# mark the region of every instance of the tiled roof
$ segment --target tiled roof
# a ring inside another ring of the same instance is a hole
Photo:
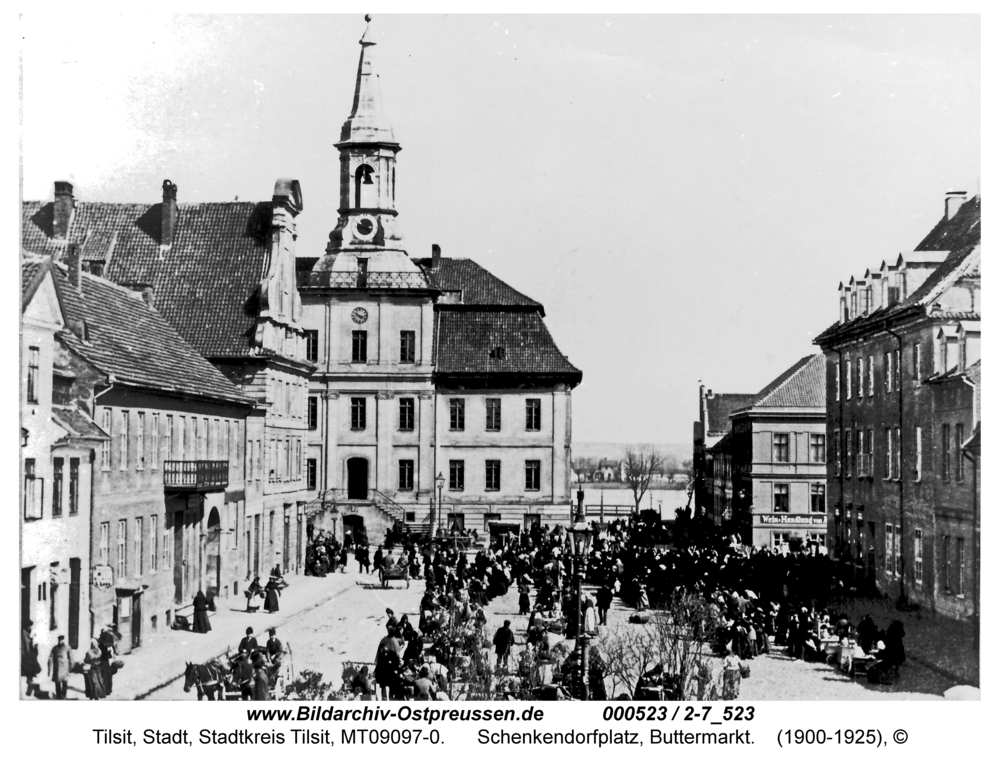
[[[921,242],[913,250],[918,251],[954,251],[979,242],[981,235],[980,221],[981,217],[981,197],[977,195],[962,204],[951,219],[943,217]]]
[[[734,438],[732,432],[728,431],[719,441],[708,449],[709,452],[716,454],[729,453],[733,451]]]
[[[59,333],[59,339],[103,372],[118,381],[161,392],[190,395],[251,406],[253,402],[186,342],[158,311],[148,306],[140,296],[105,280],[85,273],[81,275],[81,293],[70,285],[64,267],[57,265],[53,269],[67,319],[71,325],[86,322],[86,342],[68,329]]]
[[[942,219],[917,247],[915,251],[930,250],[951,252],[913,292],[897,304],[876,310],[867,316],[841,323],[834,323],[817,336],[813,343],[820,344],[837,335],[863,329],[870,325],[882,325],[884,320],[914,307],[929,305],[949,286],[965,274],[977,274],[980,261],[980,196],[975,196],[960,207],[952,219]],[[958,319],[974,319],[962,316]]]
[[[249,353],[257,312],[257,291],[266,263],[272,204],[249,202],[178,204],[176,228],[171,248],[160,258],[161,204],[92,203],[76,201],[68,241],[80,244],[83,261],[106,261],[104,278],[122,284],[144,283],[153,287],[156,306],[166,319],[204,356],[243,356]],[[22,245],[26,250],[62,256],[66,244],[52,240],[53,203],[24,202],[22,212]]]
[[[432,269],[432,260],[428,258],[414,260],[424,270],[433,287],[443,291],[462,292],[461,305],[476,307],[490,306],[527,307],[543,310],[541,304],[516,290],[469,258],[446,258],[442,257],[436,269]]]
[[[718,435],[728,432],[731,428],[731,422],[729,416],[738,409],[745,407],[753,402],[757,395],[751,394],[718,393],[706,399],[708,419],[708,430],[707,435]]]
[[[480,375],[517,373],[522,374],[571,375],[578,383],[582,375],[557,348],[539,312],[505,312],[470,310],[442,310],[435,313],[436,371],[441,374],[469,374]],[[497,356],[498,347],[502,349],[502,359]]]
[[[748,408],[794,407],[799,408],[826,408],[825,377],[825,358],[821,353],[802,358],[763,388]]]
[[[64,406],[53,406],[52,411],[53,418],[61,427],[65,429],[70,437],[94,439],[108,439],[109,435],[105,432],[88,416],[78,409]]]
[[[21,261],[21,294],[22,300],[21,309],[24,310],[28,304],[47,273],[49,268],[50,259],[45,257],[22,254]]]

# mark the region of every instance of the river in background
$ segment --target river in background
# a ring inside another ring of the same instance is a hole
[[[598,488],[596,484],[583,484],[585,505],[588,517],[600,515],[602,501],[605,509],[605,516],[626,515],[636,508],[632,491],[626,488]],[[688,499],[687,491],[683,489],[649,489],[643,497],[640,509],[652,509],[660,512],[664,520],[674,520],[675,510],[687,506]],[[573,496],[575,500],[575,488]]]

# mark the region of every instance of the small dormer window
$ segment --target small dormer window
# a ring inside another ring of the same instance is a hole
[[[505,347],[501,346],[491,348],[489,355],[491,359],[498,360],[504,360],[506,357]]]

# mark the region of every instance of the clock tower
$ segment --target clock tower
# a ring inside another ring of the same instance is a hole
[[[378,287],[381,273],[409,274],[404,285],[395,277],[391,286],[427,288],[426,279],[405,252],[397,225],[396,192],[396,157],[401,148],[382,110],[377,75],[373,70],[372,59],[376,44],[370,37],[370,27],[366,28],[359,43],[361,48],[351,113],[341,128],[340,139],[335,145],[340,155],[338,222],[330,237],[325,256],[314,265],[309,285],[323,287]],[[360,273],[360,284],[350,277],[349,272]]]

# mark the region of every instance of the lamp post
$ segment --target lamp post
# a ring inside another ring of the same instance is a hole
[[[432,513],[431,519],[432,527],[432,535],[436,534],[439,528],[441,508],[442,490],[443,492],[444,478],[440,471],[435,480],[435,484],[437,489],[437,517]]]
[[[581,688],[580,693],[582,701],[589,700],[589,635],[584,631],[583,596],[583,585],[585,578],[592,533],[586,518],[583,502],[583,490],[577,490],[577,510],[570,530],[576,570],[577,594],[577,651],[580,657]]]

